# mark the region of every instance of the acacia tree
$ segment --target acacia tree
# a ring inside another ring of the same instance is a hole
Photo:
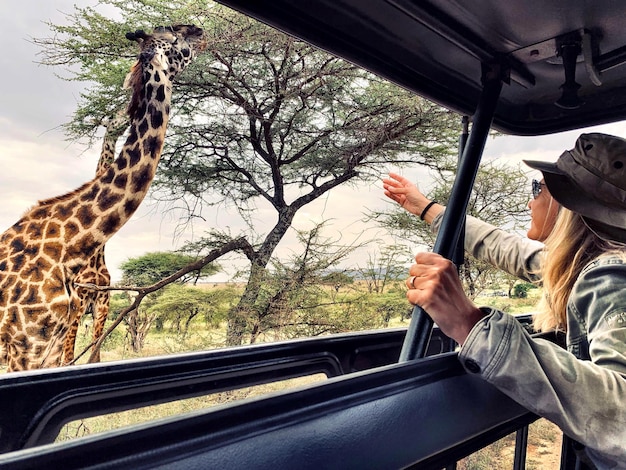
[[[509,231],[522,230],[528,224],[528,178],[521,169],[502,164],[486,163],[479,168],[468,205],[468,214]],[[433,248],[435,237],[429,226],[399,207],[394,207],[388,211],[372,212],[368,215],[393,234],[415,245],[423,245]],[[459,271],[466,291],[471,298],[477,296],[486,286],[501,282],[518,281],[516,277],[506,274],[487,263],[466,254]],[[449,199],[454,178],[454,172],[444,170],[435,172],[433,188],[427,193],[430,199],[440,201],[445,205]]]
[[[370,309],[363,308],[364,296],[339,296],[337,291],[329,297],[326,288],[329,269],[343,260],[354,250],[361,246],[344,246],[322,235],[323,222],[308,231],[298,231],[297,235],[302,247],[302,251],[294,254],[286,261],[271,260],[271,268],[265,271],[261,289],[253,308],[253,313],[250,317],[250,342],[254,343],[261,334],[274,333],[277,338],[310,336],[369,328],[380,326],[378,316],[372,314]]]
[[[369,293],[383,294],[388,286],[405,278],[410,264],[412,254],[407,247],[401,244],[383,246],[380,251],[379,256],[375,254],[370,254],[366,262],[365,267],[360,267],[356,270],[365,283]]]
[[[124,44],[123,31],[154,24],[192,22],[203,27],[209,36],[209,47],[181,77],[174,93],[175,108],[152,196],[173,206],[184,204],[190,219],[204,216],[213,205],[226,204],[236,207],[255,241],[247,285],[238,305],[229,314],[227,344],[240,344],[244,333],[251,330],[250,318],[261,289],[264,271],[299,210],[339,185],[362,182],[377,177],[386,164],[437,166],[440,159],[456,152],[457,116],[333,56],[207,0],[102,0],[98,8],[115,9],[115,14],[106,16],[94,9],[77,7],[65,27],[50,25],[55,36],[36,40],[43,48],[43,62],[50,65],[79,65],[72,78],[92,81],[68,129],[72,137],[92,136],[101,116],[111,115],[125,98],[115,85],[120,84],[133,52]],[[275,210],[275,222],[266,233],[260,233],[249,214],[262,204]]]
[[[209,289],[178,284],[169,284],[162,292],[148,310],[150,314],[157,314],[157,322],[165,323],[169,321],[173,330],[184,338],[187,334],[192,321],[197,317],[203,317],[206,323],[215,328],[225,319],[224,305],[228,306],[235,300],[238,295],[234,288],[230,287]]]
[[[187,254],[174,252],[149,252],[137,257],[128,259],[120,265],[123,275],[122,284],[126,285],[143,286],[149,285],[157,282],[196,261],[199,257]],[[196,284],[199,279],[213,275],[220,270],[220,265],[212,263],[189,273],[176,280],[177,283],[191,283]]]
[[[197,257],[186,254],[171,252],[151,252],[135,258],[130,258],[120,265],[123,274],[122,279],[122,284],[128,286],[147,286],[158,282],[196,261]],[[158,291],[148,295],[145,304],[131,311],[124,320],[130,337],[130,342],[134,352],[138,352],[142,349],[147,335],[153,325],[158,319],[162,311],[153,307],[162,291]],[[181,284],[214,274],[220,269],[218,265],[210,263],[195,271],[191,271],[174,281],[177,284]],[[130,301],[130,295],[127,291],[126,294]]]

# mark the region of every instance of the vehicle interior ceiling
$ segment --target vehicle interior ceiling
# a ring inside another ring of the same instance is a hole
[[[626,117],[626,84],[623,67],[626,61],[626,3],[617,1],[597,2],[590,0],[527,0],[521,2],[442,0],[314,0],[299,2],[280,0],[261,3],[250,0],[218,0],[222,3],[342,57],[463,115],[473,116],[481,91],[481,64],[502,63],[504,83],[493,118],[493,128],[504,133],[520,135],[541,135],[620,120]]]
[[[542,135],[621,120],[626,116],[626,91],[623,77],[626,58],[626,35],[622,22],[626,15],[626,3],[615,1],[598,3],[590,0],[527,0],[522,2],[439,0],[314,0],[299,2],[276,0],[268,4],[249,0],[218,0],[224,4],[348,60],[464,116],[471,116],[471,131],[462,151],[453,188],[433,251],[453,260],[461,241],[464,216],[487,136],[492,128],[507,134]],[[415,307],[400,356],[400,362],[424,357],[434,322],[421,308]]]

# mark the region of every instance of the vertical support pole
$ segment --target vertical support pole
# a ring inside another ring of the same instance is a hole
[[[464,263],[464,247],[465,217],[464,217],[454,253],[452,261],[458,268]],[[463,156],[463,152],[469,136],[469,116],[462,116],[462,132],[459,139],[459,143],[458,166],[460,166]]]
[[[463,154],[452,189],[450,200],[446,209],[433,251],[447,258],[452,259],[461,229],[459,222],[465,215],[469,199],[484,147],[491,125],[502,87],[502,70],[499,64],[483,65],[483,88],[477,108],[473,118],[472,129],[464,149]],[[425,355],[432,330],[433,321],[421,307],[417,306],[413,310],[412,316],[400,355],[400,362],[421,358]]]
[[[465,217],[463,217],[461,227],[454,254],[451,260],[457,267],[457,271],[460,273],[465,257],[464,243],[465,233]],[[463,152],[467,142],[469,134],[469,116],[462,116],[462,130],[459,138],[458,155],[457,166],[459,166],[463,157]],[[452,339],[442,335],[443,339],[442,352],[447,352],[454,351],[456,347],[456,342]]]
[[[525,470],[526,466],[526,460],[528,439],[528,435],[529,427],[525,426],[516,432],[516,444],[515,449],[513,470]]]

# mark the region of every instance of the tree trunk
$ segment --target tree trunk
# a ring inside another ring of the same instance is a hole
[[[141,343],[139,337],[139,331],[138,310],[134,308],[127,316],[126,321],[128,328],[128,333],[130,336],[130,344],[133,352],[138,353],[141,351]]]
[[[255,306],[265,275],[265,270],[275,249],[288,230],[299,207],[293,206],[284,206],[279,211],[279,220],[268,235],[260,249],[256,252],[251,264],[250,274],[247,285],[241,298],[236,306],[229,312],[226,339],[226,346],[235,346],[243,344],[243,339],[247,329],[249,320],[255,312]]]
[[[226,342],[227,346],[234,346],[243,344],[243,340],[249,320],[252,316],[254,312],[254,307],[261,288],[264,276],[266,261],[265,265],[261,265],[254,261],[251,267],[249,279],[243,294],[237,305],[229,312]]]
[[[154,322],[157,317],[155,314],[141,316],[138,309],[133,309],[127,316],[125,320],[128,328],[128,333],[130,336],[130,341],[131,347],[134,353],[140,353],[144,346],[147,335]]]
[[[187,317],[184,325],[182,334],[183,338],[186,337],[191,321],[199,314],[199,310],[196,306],[193,310]]]

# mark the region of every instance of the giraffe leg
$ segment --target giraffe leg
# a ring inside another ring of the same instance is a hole
[[[68,326],[66,335],[64,340],[62,356],[59,365],[67,365],[74,361],[75,355],[75,343],[80,322],[82,317],[87,313],[93,312],[93,295],[90,290],[79,287],[74,294],[74,298],[72,302],[76,307],[74,308],[75,316],[72,322]],[[81,272],[77,278],[79,281],[92,282],[92,280],[89,276],[90,273]]]
[[[70,326],[66,335],[63,348],[63,357],[62,364],[66,365],[70,363],[74,360],[75,340],[76,340],[77,332],[82,315],[78,315],[75,320]]]
[[[38,359],[39,363],[34,367],[29,368],[38,368],[59,367],[62,363],[62,357],[66,334],[69,328],[66,324],[58,323],[53,334],[51,339],[42,355]]]
[[[93,336],[94,344],[101,337],[108,313],[110,293],[107,291],[98,291],[89,287],[85,287],[81,286],[76,289],[76,293],[79,305],[78,312],[78,317],[76,321],[72,326],[68,334],[64,349],[65,357],[64,364],[71,362],[74,358],[75,343],[80,319],[84,314],[89,313],[93,314]],[[95,286],[110,286],[110,274],[106,266],[104,251],[104,247],[102,247],[96,251],[82,271],[76,276],[75,284],[92,284]],[[89,362],[99,362],[100,358],[99,349],[95,351],[95,360],[90,358]]]
[[[98,341],[102,337],[109,310],[110,291],[103,291],[98,293],[96,299],[94,312],[93,339],[94,343]],[[88,362],[100,362],[100,349],[97,348]]]

